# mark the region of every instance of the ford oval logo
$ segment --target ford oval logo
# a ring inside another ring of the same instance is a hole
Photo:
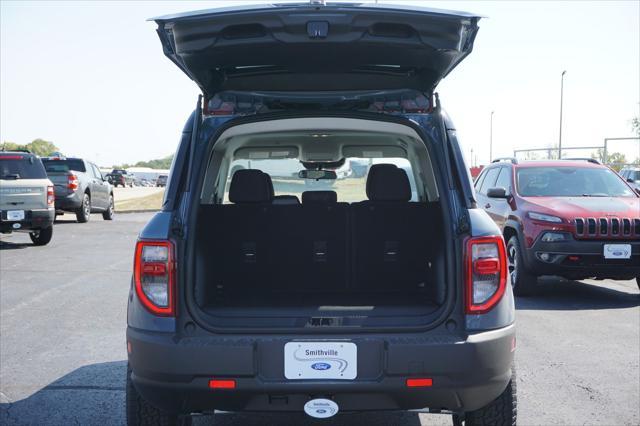
[[[315,370],[327,370],[331,368],[331,365],[327,363],[319,362],[320,363],[315,363],[311,365],[311,369],[312,368]]]

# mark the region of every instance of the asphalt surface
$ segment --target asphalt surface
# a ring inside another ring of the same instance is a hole
[[[78,224],[65,218],[55,226],[52,243],[45,247],[33,247],[26,233],[0,237],[0,424],[15,425],[107,425],[124,423],[124,405],[126,301],[131,271],[134,243],[138,232],[151,214],[121,214],[112,222],[103,221],[100,215],[94,215],[88,224]],[[640,424],[640,296],[635,281],[575,282],[547,279],[542,281],[540,296],[517,300],[518,349],[517,354],[519,425]],[[352,425],[451,425],[450,417],[445,415],[405,413],[340,415],[329,422],[312,422],[303,415],[246,415],[224,414],[198,418],[194,424],[242,425],[311,424]]]

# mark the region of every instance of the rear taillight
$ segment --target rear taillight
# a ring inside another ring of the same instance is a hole
[[[138,241],[136,246],[134,262],[134,281],[137,295],[142,304],[153,314],[161,316],[175,316],[175,308],[174,291],[175,285],[175,264],[173,244],[168,241]]]
[[[471,314],[480,314],[488,312],[500,301],[505,291],[507,274],[506,253],[503,237],[499,236],[484,237],[472,238],[467,241],[466,262],[466,313]]]
[[[47,203],[48,207],[53,207],[55,203],[55,198],[54,187],[52,186],[48,186],[47,189]]]
[[[68,188],[72,190],[76,190],[79,186],[78,178],[77,176],[73,174],[70,174],[66,177],[68,177]]]

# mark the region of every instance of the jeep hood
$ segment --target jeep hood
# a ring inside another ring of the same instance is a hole
[[[526,202],[529,203],[528,210],[560,216],[566,219],[607,216],[624,217],[635,218],[640,216],[640,198],[635,197],[529,197],[525,197]]]
[[[430,94],[441,79],[445,76],[471,52],[478,27],[479,16],[462,12],[390,5],[337,3],[324,5],[300,4],[266,5],[223,8],[178,14],[154,18],[165,55],[196,83],[208,98],[221,91],[330,91],[414,89]]]

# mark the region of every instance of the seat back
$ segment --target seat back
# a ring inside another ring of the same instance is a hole
[[[370,167],[366,188],[368,201],[352,204],[353,256],[353,277],[354,287],[362,290],[399,291],[418,291],[425,288],[429,274],[430,248],[428,229],[432,226],[438,226],[430,218],[434,209],[430,209],[426,203],[409,202],[411,195],[410,184],[405,171],[391,164],[380,164]]]

